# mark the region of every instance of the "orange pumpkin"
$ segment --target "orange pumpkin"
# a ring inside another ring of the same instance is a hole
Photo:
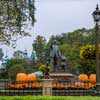
[[[81,88],[81,85],[83,85],[79,82],[75,82],[75,84],[74,84],[76,88]]]
[[[89,83],[89,88],[92,88],[96,86],[91,83]]]
[[[36,79],[36,75],[34,74],[28,74],[27,77],[27,81],[35,81]]]
[[[39,83],[35,83],[35,87],[38,88],[39,88]]]
[[[61,88],[61,84],[57,83],[59,84],[56,84],[57,89],[58,88]]]
[[[35,83],[35,87],[40,88],[42,87],[42,84],[40,83]]]
[[[16,83],[15,88],[20,89],[24,89],[25,87],[26,89],[25,84],[17,84]]]
[[[65,87],[64,84],[60,84],[60,87],[63,88]]]
[[[35,83],[33,83],[32,86],[33,89],[35,87]]]
[[[9,84],[8,88],[15,88],[15,84]]]
[[[96,83],[96,74],[91,74],[89,77],[90,82],[92,83]]]
[[[42,87],[43,87],[43,84],[41,82],[39,86]]]
[[[56,88],[57,85],[55,83],[51,86],[54,88]]]
[[[18,73],[16,76],[16,81],[26,81],[27,79],[27,75],[24,73]]]
[[[79,81],[83,82],[88,81],[88,75],[84,74],[80,74],[78,78]]]

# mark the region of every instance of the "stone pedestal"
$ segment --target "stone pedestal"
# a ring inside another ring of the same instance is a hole
[[[43,92],[42,90],[43,95],[48,96],[52,96],[52,85],[53,79],[43,79]]]
[[[60,73],[56,72],[54,73],[50,73],[50,77],[55,80],[66,80],[73,81],[74,79],[74,75],[70,73]]]

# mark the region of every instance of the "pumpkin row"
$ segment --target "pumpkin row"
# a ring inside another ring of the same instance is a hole
[[[88,83],[78,82],[74,82],[76,83],[70,83],[66,84],[56,83],[52,84],[52,87],[55,88],[82,88],[86,89],[93,88],[97,85],[96,84]],[[18,84],[11,84],[7,85],[7,88],[11,88],[16,89],[14,88],[19,89],[32,88],[42,88],[43,86],[43,84],[41,83],[28,83],[30,84],[26,83],[22,83]]]

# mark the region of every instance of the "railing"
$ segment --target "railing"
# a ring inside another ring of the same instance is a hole
[[[54,95],[59,96],[84,96],[89,95],[94,96],[95,94],[95,84],[94,83],[86,82],[72,81],[55,81],[53,84],[53,95],[56,96]]]
[[[95,83],[86,82],[72,81],[53,81],[52,83],[52,87],[47,87],[49,86],[45,87],[43,85],[43,80],[39,81],[35,81],[25,82],[7,81],[0,81],[0,95],[5,95],[9,96],[18,95],[43,95],[43,87],[44,88],[45,88],[44,90],[47,91],[48,91],[48,90],[52,92],[51,94],[55,96],[80,96],[82,95],[83,96],[89,95],[94,96],[95,94]]]
[[[4,84],[2,86],[4,87],[0,88],[0,95],[5,95],[9,96],[16,95],[42,95],[42,82],[41,81],[37,81],[23,82],[9,81],[4,81],[0,82],[0,84]]]

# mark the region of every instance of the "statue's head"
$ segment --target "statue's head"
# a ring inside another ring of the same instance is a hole
[[[51,48],[52,50],[53,46],[53,45],[57,45],[57,41],[55,40],[54,39],[51,43],[50,49]]]
[[[66,61],[66,57],[64,56],[61,57],[62,61]]]
[[[55,40],[53,40],[53,44],[57,44],[57,41]]]

